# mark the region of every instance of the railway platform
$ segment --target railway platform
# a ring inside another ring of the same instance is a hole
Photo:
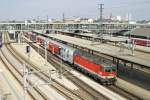
[[[127,38],[123,37],[115,37],[108,35],[104,35],[102,39],[112,42],[124,42],[128,39]],[[136,45],[135,47],[135,51],[136,50],[143,52],[150,53],[150,47],[148,47]],[[97,38],[101,38],[99,37],[94,36],[96,35],[90,34],[78,34],[81,36],[89,37],[90,38],[92,37]]]
[[[70,36],[74,36],[75,37],[76,36],[82,38],[86,38],[84,39],[91,40],[93,38],[101,40],[105,40],[110,42],[107,44],[115,45],[117,43],[121,42],[125,42],[127,39],[127,37],[115,37],[110,35],[106,35],[100,36],[99,37],[95,34],[89,33],[74,33],[68,32],[64,32],[62,33]],[[136,45],[135,48],[135,50],[142,51],[140,52],[150,53],[150,47],[148,47]]]
[[[140,46],[136,45],[135,49],[140,51],[143,52],[150,53],[150,47],[148,47]]]
[[[85,40],[73,37],[63,35],[59,34],[48,34],[50,35],[45,35],[48,37],[53,39],[60,40],[67,43],[71,44],[75,47],[80,47],[85,48],[91,50],[91,52],[96,52],[110,56],[114,58],[117,58],[119,60],[123,60],[127,62],[130,62],[131,63],[140,65],[144,67],[148,67],[149,69],[150,65],[150,54],[138,51],[134,51],[134,55],[132,57],[131,52],[130,50],[125,50],[124,52],[120,52],[120,48],[115,46],[113,46],[106,44],[101,44],[98,42],[94,42],[94,44],[90,41],[89,40]]]

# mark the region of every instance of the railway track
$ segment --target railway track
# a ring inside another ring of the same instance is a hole
[[[80,85],[80,86],[82,89],[87,91],[87,92],[91,94],[96,94],[93,96],[97,97],[95,99],[97,98],[98,97],[96,96],[101,94],[97,94],[97,91],[89,87],[87,87],[87,84],[83,82],[79,79],[70,73],[68,70],[74,70],[74,67],[71,67],[73,66],[64,62],[63,63],[63,67],[60,59],[49,52],[48,53],[48,61],[52,63],[56,68],[57,69],[61,71],[62,70],[63,72],[67,71],[66,75],[65,73],[64,75],[70,80],[78,85]],[[107,87],[107,88],[117,93],[118,94],[119,94],[128,99],[135,100],[140,100],[140,98],[136,96],[135,96],[131,93],[125,91],[118,87],[114,85],[110,86]],[[39,52],[41,56],[45,57],[44,56],[44,49],[40,48]],[[38,48],[34,45],[30,45],[37,51],[38,51]],[[61,69],[60,68],[61,65],[63,68],[63,70]]]
[[[64,74],[63,75],[74,83],[79,87],[80,87],[80,91],[74,91],[79,95],[81,95],[84,99],[89,100],[94,100],[100,98],[106,99],[106,97],[102,96],[103,95],[99,93],[95,90],[79,79],[69,72],[71,70],[75,70],[69,67],[66,67],[66,64],[65,66],[63,61],[63,66],[62,65],[61,61],[62,62],[61,60],[60,62],[60,59],[55,58],[52,54],[48,53],[48,62],[50,62],[56,69],[60,71],[62,70],[62,73],[66,73]],[[42,56],[44,57],[44,52],[45,51],[41,50],[40,49],[41,55]],[[37,48],[32,46],[36,51],[37,49]],[[60,67],[61,65],[63,68],[61,69]]]
[[[137,100],[140,99],[136,97],[131,94],[126,92],[115,86],[111,87],[113,86],[110,87],[108,88],[114,91],[115,89],[115,92],[119,94],[124,96],[125,97],[129,99],[133,99]],[[48,61],[54,64],[53,66],[54,66],[59,70],[61,70],[60,67],[62,63],[59,62],[61,62],[59,58],[55,56],[50,53],[48,53]],[[82,85],[80,84],[83,83],[82,86],[84,83],[84,87],[86,84],[83,82],[80,81],[82,80],[78,81],[80,80],[78,79],[70,73],[69,74],[69,70],[68,73],[64,74],[64,75],[70,79],[70,80],[74,82],[74,83]],[[66,67],[64,68],[63,68],[63,72],[68,70],[69,69],[70,70],[74,70],[72,66],[72,69],[69,64],[63,63],[63,67]],[[44,50],[40,50],[41,53],[40,53],[44,58]],[[33,45],[31,45],[36,51],[37,49],[37,47]],[[94,92],[92,91],[93,92],[89,91],[90,90],[88,87],[88,91],[90,93]],[[83,87],[82,87],[82,88],[86,89]],[[78,83],[75,82],[80,82]],[[97,95],[96,93],[96,95],[95,98]],[[75,80],[77,81],[74,81]]]
[[[54,88],[68,99],[71,100],[75,100],[73,99],[78,100],[95,100],[95,97],[89,94],[91,96],[86,95],[86,94],[85,92],[85,96],[83,96],[84,92],[84,91],[81,92],[80,90],[78,91],[79,90],[73,91],[65,87],[61,84],[59,83],[54,79],[52,79],[52,84],[50,85]],[[46,81],[49,80],[49,77],[47,73],[38,73],[37,76]],[[28,67],[30,66],[28,65],[27,67],[31,70],[36,71],[40,71],[40,69],[35,66],[34,65],[30,63],[31,64],[29,65],[33,67]],[[11,50],[13,54],[14,56],[15,54],[14,55],[15,50],[14,52],[13,48],[10,48],[13,50]],[[16,55],[15,58],[16,56],[16,59],[20,60],[20,57],[19,59]],[[25,59],[24,60],[27,62]],[[17,55],[19,55],[18,53]]]
[[[23,76],[15,67],[12,63],[13,62],[9,62],[11,61],[7,58],[2,50],[0,50],[1,54],[0,58],[2,62],[10,73],[12,74],[10,75],[14,75],[13,76],[17,81],[20,85],[20,87],[21,85],[23,89],[24,88],[23,85],[23,81],[22,80]],[[28,94],[32,99],[33,100],[37,100],[35,99],[40,96],[35,95],[37,96],[34,95],[37,94],[37,91],[33,89],[34,90],[30,90],[29,89]],[[22,97],[20,98],[19,99],[19,95],[18,98],[19,100],[23,98]],[[5,45],[7,45],[5,39],[4,42],[5,40]]]
[[[126,98],[130,100],[143,100],[141,99],[140,98],[136,96],[131,93],[127,92],[123,90],[117,86],[115,85],[111,85],[113,86],[107,86],[107,88],[119,94],[120,95],[122,95]]]
[[[76,96],[73,95],[75,94],[71,94],[70,91],[66,90],[64,87],[59,84],[55,84],[54,86],[53,84],[53,88],[54,88],[63,95],[69,100],[73,100],[75,98],[80,100],[80,98]],[[8,49],[12,52],[11,53],[14,57],[15,58],[21,63],[22,63],[22,60],[11,47],[9,44],[9,48],[7,45]],[[43,80],[46,81],[49,79],[48,76],[46,76],[42,74],[38,74],[36,73],[37,76]],[[33,88],[35,89],[40,92],[38,92],[39,94],[40,95],[42,96],[44,100],[48,100],[51,98],[46,97],[40,90],[35,87]],[[27,65],[27,67],[28,69],[36,71],[40,69],[34,68],[28,67],[30,66],[34,66],[32,65]],[[43,100],[41,99],[37,96],[35,100]],[[48,86],[51,87],[51,85]],[[54,82],[53,83],[54,85]]]
[[[63,75],[74,83],[76,84],[74,85],[77,85],[80,89],[76,91],[73,91],[77,96],[82,98],[84,100],[100,100],[104,99],[102,100],[107,100],[108,98],[104,96],[100,93],[95,90],[89,86],[87,85],[89,84],[87,84],[76,77],[72,74],[70,73],[68,69],[73,70],[75,69],[70,68],[69,64],[68,66],[69,66],[68,68],[65,64],[64,66],[65,63],[63,63],[63,66],[61,70],[60,67],[61,65],[62,67],[62,62],[61,64],[62,61],[53,55],[49,52],[48,53],[48,62],[50,63],[59,71],[65,72],[65,74],[63,74]],[[44,53],[44,49],[42,48],[40,48],[39,52],[42,57],[45,57]],[[32,48],[33,47],[37,52],[38,50],[38,48],[34,45],[30,44]],[[63,68],[64,67],[66,68]]]
[[[11,64],[11,62],[8,61],[8,59],[7,59],[7,62],[4,60],[4,58],[0,57],[1,60],[2,62],[9,71],[13,75],[13,77],[15,77],[18,82],[22,86],[23,89],[23,82],[22,82],[22,77],[24,76],[20,74],[20,72],[18,72],[15,68],[13,68],[14,66]],[[32,98],[32,100],[37,100],[37,96],[35,96],[35,92],[37,94],[37,91],[36,90],[28,90],[28,95]],[[19,98],[19,100],[22,98]],[[8,63],[10,63],[8,64]],[[4,56],[4,55],[3,56]],[[7,63],[8,62],[8,63]],[[10,65],[11,65],[11,66]],[[38,95],[39,95],[39,94]],[[38,96],[39,97],[39,96]]]

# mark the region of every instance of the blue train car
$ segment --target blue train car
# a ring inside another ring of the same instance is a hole
[[[0,49],[2,46],[2,33],[0,31]]]

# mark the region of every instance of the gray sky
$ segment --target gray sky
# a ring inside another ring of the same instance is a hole
[[[66,17],[78,16],[79,17],[88,17],[97,18],[99,13],[98,10],[98,4],[100,3],[104,3],[104,16],[108,17],[110,14],[111,13],[114,15],[119,15],[124,16],[128,13],[131,13],[133,18],[137,20],[141,19],[139,20],[145,19],[150,20],[150,12],[148,11],[150,8],[150,0],[0,0],[0,20],[14,20],[12,19],[22,20],[36,18],[39,16],[39,18],[46,18],[46,14],[47,16],[48,14],[49,18],[60,18],[62,17],[62,13],[64,12]]]

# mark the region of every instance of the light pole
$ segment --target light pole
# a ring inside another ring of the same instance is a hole
[[[7,100],[7,97],[13,94],[9,93],[5,93],[3,94],[4,93],[0,94],[0,100]],[[4,75],[3,74],[3,71],[4,70],[0,69],[0,74]]]
[[[95,40],[94,35],[94,34],[93,32],[92,36],[93,34],[92,39],[92,43],[96,42],[93,40]]]
[[[46,38],[45,39],[45,43],[44,41],[45,47],[45,67],[47,64],[47,48],[46,50],[47,45]]]
[[[61,58],[61,64],[60,75],[59,77],[61,80],[62,76],[62,72],[63,62]]]
[[[37,42],[38,48],[38,53],[40,56],[39,51],[39,44]]]
[[[18,32],[18,43],[22,42],[21,41],[21,32]]]
[[[132,50],[132,57],[134,55],[134,51],[135,41],[133,39],[132,43],[132,47],[131,52]]]
[[[61,80],[62,76],[62,73],[63,61],[62,62],[63,54],[61,58],[61,63],[60,68],[61,66],[60,70],[59,74],[60,73],[59,77]],[[59,47],[59,48],[61,52],[61,47]]]
[[[38,47],[38,54],[40,55],[39,51],[40,45],[39,47],[40,43],[39,44],[37,40],[36,42]]]
[[[27,87],[28,87],[27,83],[28,69],[27,70],[26,65],[24,61],[23,68],[23,78],[24,92],[24,100],[27,100],[26,96],[27,92]],[[26,52],[28,55],[28,62],[27,62],[29,65],[30,61],[30,54],[31,48],[29,44],[27,47],[26,45]]]
[[[24,62],[23,69],[23,79],[24,91],[24,100],[27,100],[26,93],[27,95],[27,86],[28,88],[27,81],[28,71],[25,66],[25,64]]]
[[[148,46],[149,48],[150,44],[149,40],[150,36],[147,36],[147,48]]]

